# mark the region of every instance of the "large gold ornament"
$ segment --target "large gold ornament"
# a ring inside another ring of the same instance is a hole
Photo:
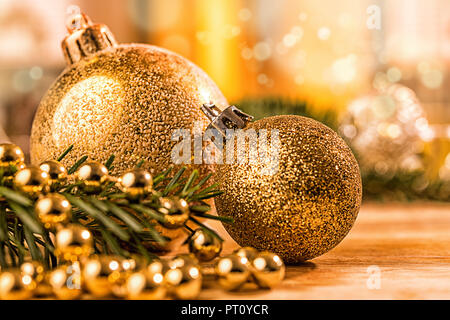
[[[193,129],[196,121],[200,130],[204,130],[208,123],[200,109],[201,104],[214,101],[220,106],[226,107],[227,101],[215,84],[201,69],[182,57],[172,52],[153,46],[141,44],[117,44],[109,29],[104,25],[91,23],[85,15],[79,15],[75,18],[78,28],[69,28],[70,34],[63,40],[63,49],[68,65],[62,74],[52,86],[41,102],[34,119],[31,136],[31,162],[36,165],[47,159],[56,159],[69,145],[74,144],[74,148],[62,161],[64,165],[71,165],[83,155],[103,163],[114,153],[116,158],[113,174],[121,173],[131,168],[140,160],[146,160],[143,168],[161,171],[173,164],[171,160],[171,152],[177,141],[172,141],[172,134],[175,129]]]
[[[263,129],[267,130],[267,144],[258,144],[259,150],[270,157],[249,157],[241,163],[227,163],[216,166],[217,173],[215,179],[224,193],[214,199],[218,215],[233,217],[235,222],[223,225],[237,243],[243,246],[252,246],[259,250],[266,250],[276,253],[288,263],[296,263],[316,257],[332,249],[344,238],[351,228],[357,216],[360,207],[362,194],[361,179],[358,165],[350,149],[334,131],[313,119],[293,115],[269,117],[255,122],[248,122],[251,118],[232,106],[221,113],[212,106],[202,106],[212,121],[211,127],[218,129],[224,135],[224,129],[254,129],[256,133]],[[279,139],[271,140],[277,131]]]

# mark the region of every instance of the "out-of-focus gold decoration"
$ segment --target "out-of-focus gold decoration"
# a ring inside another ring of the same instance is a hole
[[[230,256],[223,257],[218,260],[215,266],[215,272],[217,276],[219,285],[224,289],[229,291],[236,290],[242,287],[249,279],[251,275],[245,258],[234,255],[228,255]]]
[[[129,299],[146,300],[159,300],[164,298],[166,294],[167,290],[163,283],[164,277],[163,273],[160,271],[152,271],[147,269],[147,270],[136,272],[132,274],[128,277],[126,285]]]
[[[81,258],[89,256],[91,254],[93,247],[93,240],[91,232],[86,228],[80,225],[71,224],[61,229],[56,233],[56,246],[55,253],[59,258],[70,262],[79,261]]]
[[[387,175],[392,174],[400,169],[407,172],[424,169],[420,155],[424,149],[424,144],[434,138],[434,132],[429,124],[424,111],[415,94],[412,90],[399,84],[390,84],[381,78],[375,78],[376,93],[358,98],[349,104],[347,112],[343,115],[339,131],[349,141],[356,152],[363,171],[374,171],[380,174]]]
[[[180,299],[193,299],[197,298],[200,293],[202,285],[202,274],[199,266],[190,264],[179,268],[170,269],[165,273],[164,278],[165,283],[169,286],[169,291],[175,298]]]
[[[35,280],[36,286],[33,291],[34,296],[41,296],[43,297],[52,295],[52,290],[48,282],[48,274],[44,266],[41,262],[35,261],[30,261],[28,262],[24,262],[20,267],[20,271],[23,276],[27,275],[31,277],[34,282]]]
[[[49,194],[38,199],[38,200],[35,204],[35,211],[40,221],[41,221],[45,228],[50,229],[54,229],[57,225],[66,223],[70,221],[71,217],[71,210],[72,208],[68,200],[63,196],[59,194],[55,193],[56,194]]]
[[[33,290],[36,288],[36,282],[31,275],[24,274],[19,270],[14,269],[6,271],[2,271],[0,275],[0,299],[5,300],[23,300],[31,298],[33,294]]]
[[[123,264],[123,259],[119,257],[102,255],[100,256],[91,256],[83,265],[83,269],[82,273],[84,277],[86,289],[96,298],[103,298],[112,295],[114,283],[119,282],[123,272],[122,262]]]
[[[17,189],[29,195],[30,197],[35,198],[44,193],[48,191],[49,185],[49,177],[48,173],[44,171],[37,167],[30,166],[20,170],[15,174],[14,179],[14,184]]]
[[[262,129],[267,130],[267,141],[276,131],[278,138],[271,137],[270,142],[260,143],[258,149],[249,152],[250,143],[246,143],[248,156],[237,162],[216,165],[215,182],[220,184],[223,193],[214,199],[218,215],[232,217],[235,223],[223,225],[236,242],[243,246],[252,246],[259,250],[268,250],[279,255],[288,263],[295,263],[314,258],[332,249],[345,237],[352,227],[360,208],[362,195],[361,178],[358,165],[349,147],[333,130],[312,119],[299,116],[278,116],[270,117],[254,122],[248,122],[250,117],[232,106],[219,114],[210,106],[204,106],[205,111],[212,119],[211,127],[217,128],[225,137],[225,128],[253,130],[257,133]],[[256,156],[265,153],[265,157]]]
[[[147,170],[141,169],[134,169],[123,174],[119,179],[119,186],[121,190],[127,194],[128,198],[132,200],[136,200],[143,196],[152,193],[153,182],[151,174]]]
[[[256,256],[251,263],[252,267],[252,274],[256,282],[260,287],[265,288],[271,288],[277,285],[284,279],[285,271],[285,266],[283,262],[279,256],[275,254],[268,252],[262,252]]]
[[[83,292],[82,287],[82,279],[80,267],[79,262],[74,263],[69,265],[64,265],[57,268],[52,271],[49,276],[49,282],[52,288],[54,294],[58,299],[65,300],[71,300],[80,298]]]
[[[177,229],[182,227],[189,217],[189,206],[187,202],[183,199],[176,197],[166,197],[160,199],[160,207],[159,211],[163,216],[161,223],[165,228],[172,229]]]
[[[237,256],[245,259],[245,263],[250,266],[258,254],[258,251],[255,249],[251,247],[244,247],[237,249],[232,253]]]
[[[80,186],[84,192],[92,194],[98,193],[104,185],[108,180],[108,170],[105,165],[97,161],[89,161],[82,165],[78,170],[76,175],[76,179],[80,182]]]
[[[74,16],[80,28],[69,28],[70,33],[62,43],[69,65],[43,98],[34,119],[31,136],[31,161],[36,164],[48,159],[55,159],[69,144],[74,144],[74,150],[63,159],[63,165],[75,161],[85,155],[104,163],[113,152],[116,157],[115,173],[120,173],[133,167],[138,160],[146,160],[144,167],[161,171],[172,165],[171,152],[176,142],[171,139],[173,130],[182,128],[192,130],[196,121],[200,131],[206,127],[207,121],[200,111],[201,104],[213,101],[220,106],[226,106],[227,101],[215,84],[203,71],[189,61],[174,53],[157,47],[141,44],[128,44],[118,45],[106,26],[91,23],[85,15]]]
[[[219,255],[222,249],[222,242],[218,238],[211,235],[206,232],[202,229],[197,229],[190,238],[189,243],[189,248],[190,252],[194,254],[199,260],[204,262],[206,261],[210,261],[215,258]]]

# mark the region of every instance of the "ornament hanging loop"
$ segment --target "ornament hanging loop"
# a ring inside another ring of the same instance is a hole
[[[67,30],[71,35],[74,31],[86,28],[90,25],[92,25],[92,21],[91,20],[86,14],[82,13],[76,13],[71,15],[67,18],[66,25]]]
[[[207,129],[214,129],[218,130],[223,137],[227,137],[227,130],[233,130],[246,128],[247,124],[253,120],[253,116],[247,114],[243,112],[235,106],[231,106],[227,107],[223,112],[217,107],[213,104],[203,104],[201,109],[211,122]]]
[[[66,26],[69,33],[62,42],[62,47],[65,58],[68,65],[71,65],[98,52],[117,45],[115,38],[107,26],[103,24],[92,23],[89,17],[83,13],[76,13],[68,17]]]

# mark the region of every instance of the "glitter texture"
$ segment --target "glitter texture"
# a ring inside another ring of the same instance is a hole
[[[141,159],[146,160],[145,168],[160,171],[171,165],[171,150],[177,142],[171,140],[173,130],[181,128],[192,129],[195,121],[200,121],[205,129],[209,122],[200,109],[201,104],[213,101],[221,108],[227,107],[228,103],[213,81],[198,67],[175,53],[153,46],[137,44],[123,44],[101,51],[68,67],[52,86],[41,102],[34,119],[31,136],[31,160],[34,165],[43,161],[57,158],[70,144],[74,144],[74,149],[63,159],[63,165],[70,166],[83,155],[104,163],[112,153],[116,156],[113,173],[119,174],[132,167]],[[211,170],[203,165],[202,173]]]
[[[263,119],[249,124],[246,129],[278,129],[280,138],[279,171],[272,175],[261,175],[263,167],[260,161],[255,164],[226,164],[217,166],[215,179],[225,193],[215,199],[218,215],[234,217],[234,224],[224,224],[225,228],[239,245],[254,247],[259,250],[267,250],[277,253],[288,263],[298,263],[318,256],[332,249],[344,238],[351,228],[357,216],[360,207],[362,194],[361,178],[358,165],[350,149],[345,143],[333,130],[314,120],[298,116],[276,116]]]

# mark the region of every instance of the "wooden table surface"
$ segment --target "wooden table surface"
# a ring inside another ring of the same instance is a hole
[[[287,267],[285,280],[273,290],[259,290],[250,286],[239,292],[231,293],[222,291],[214,281],[205,281],[205,288],[200,295],[199,299],[450,299],[450,204],[437,203],[411,204],[367,204],[363,206],[356,222],[349,234],[338,246],[326,254],[301,265]],[[220,225],[213,225],[219,229],[226,239],[223,254],[229,253],[237,247]],[[369,268],[374,271],[370,280]]]

